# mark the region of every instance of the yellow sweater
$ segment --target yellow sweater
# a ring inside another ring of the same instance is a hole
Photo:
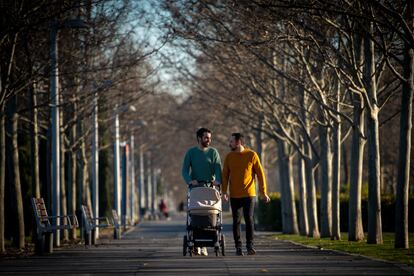
[[[222,175],[223,193],[227,193],[228,186],[230,191],[230,197],[235,198],[249,197],[256,196],[255,177],[256,174],[259,182],[259,189],[261,193],[266,194],[266,183],[264,173],[257,153],[249,149],[245,148],[242,152],[231,152],[227,154],[224,162]]]

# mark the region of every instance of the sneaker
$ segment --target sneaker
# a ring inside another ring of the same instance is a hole
[[[193,252],[194,255],[201,255],[201,249],[202,248],[198,247],[194,249]]]
[[[255,255],[256,254],[256,250],[254,248],[250,248],[247,250],[247,254],[250,255]]]
[[[243,256],[244,255],[242,249],[240,248],[236,248],[236,255],[239,256]]]
[[[208,252],[206,247],[202,247],[204,248],[201,248],[201,255],[206,256],[208,256]]]

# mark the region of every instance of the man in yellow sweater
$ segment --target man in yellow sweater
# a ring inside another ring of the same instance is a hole
[[[256,196],[255,175],[258,179],[260,195],[266,203],[270,202],[270,199],[266,192],[266,183],[264,173],[257,153],[250,149],[244,147],[243,139],[243,135],[239,133],[232,133],[229,146],[231,150],[227,155],[224,162],[222,176],[222,185],[223,198],[227,201],[229,197],[227,191],[229,187],[230,193],[230,203],[232,211],[233,223],[233,233],[237,255],[243,256],[241,236],[240,233],[241,214],[242,210],[246,226],[246,246],[248,255],[256,255],[253,242],[254,236],[254,218],[253,220],[255,198]]]

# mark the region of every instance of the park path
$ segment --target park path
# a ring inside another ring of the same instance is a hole
[[[257,232],[255,243],[258,254],[254,256],[236,256],[232,241],[230,219],[225,218],[224,231],[227,243],[225,256],[216,257],[210,247],[208,256],[182,257],[182,239],[185,229],[185,220],[183,215],[174,215],[172,220],[144,221],[137,226],[129,230],[120,240],[100,239],[98,245],[89,247],[81,246],[55,249],[53,254],[45,256],[37,256],[13,259],[0,259],[0,275],[91,275],[95,274],[106,275],[126,274],[133,275],[248,275],[408,275],[414,272],[394,264],[326,250],[320,250],[301,246],[289,242],[271,239],[270,233],[262,232]]]

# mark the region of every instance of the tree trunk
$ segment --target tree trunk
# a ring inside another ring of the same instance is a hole
[[[363,167],[363,160],[365,141],[360,135],[359,131],[364,132],[364,111],[361,105],[361,101],[358,99],[354,99],[353,106],[353,121],[354,123],[352,135],[350,170],[349,208],[348,223],[348,241],[360,241],[364,239],[364,233],[362,221],[361,202],[362,177]]]
[[[263,135],[264,137],[263,130],[262,130],[264,126],[263,119],[263,115],[260,115],[259,118],[258,129],[256,133],[256,138],[257,154],[261,163],[263,169],[265,174],[266,179],[268,179],[266,175],[266,170],[267,172],[265,165],[266,167],[265,160],[265,146],[263,140]],[[259,194],[259,185],[256,185],[256,193]]]
[[[352,138],[351,145],[350,170],[349,204],[348,217],[348,241],[360,241],[364,239],[364,231],[362,222],[361,201],[362,178],[365,141],[362,136],[365,132],[365,114],[362,96],[356,94],[352,94],[353,112]],[[362,48],[363,42],[362,37],[359,32],[356,31],[354,37],[354,53],[356,61],[356,66],[362,73],[363,67],[362,69],[363,64],[362,60],[363,54]],[[360,73],[357,75],[362,79],[362,74]]]
[[[147,164],[146,171],[147,169],[146,177],[147,181],[146,194],[146,205],[147,203],[146,209],[151,211],[152,201],[151,202],[152,186],[152,179],[151,174],[152,176],[151,168],[152,170],[151,155],[151,151],[148,151],[147,154]]]
[[[307,208],[307,198],[306,179],[305,166],[303,158],[299,157],[297,159],[298,164],[297,164],[299,175],[298,174],[299,180],[299,197],[300,195],[299,204],[299,231],[300,235],[307,236],[309,233],[309,226]]]
[[[288,161],[286,161],[286,158],[282,152],[283,152],[283,141],[277,140],[278,151],[277,149],[278,155],[279,179],[280,189],[280,191],[281,211],[282,227],[282,231],[283,233],[287,233],[287,222],[286,215],[287,211],[286,200],[287,202],[286,194],[287,178],[289,178],[285,175],[288,173],[287,170],[287,166],[284,164]]]
[[[70,181],[70,189],[69,208],[71,215],[77,214],[76,213],[76,209],[77,187],[76,182],[77,184],[77,169],[76,152],[74,149],[72,152],[71,150],[70,165],[70,170],[71,174]],[[75,228],[70,230],[70,239],[75,240],[77,237],[77,233]],[[76,128],[75,124],[71,130],[74,131],[73,129],[77,129]],[[71,134],[76,136],[76,130],[75,130],[75,133]]]
[[[341,153],[342,151],[341,158],[342,166],[341,166],[343,169],[343,181],[344,185],[349,185],[349,172],[348,157],[348,149],[344,142],[343,144],[342,142],[341,149]]]
[[[338,115],[334,124],[333,133],[333,158],[332,165],[333,163],[332,180],[332,227],[331,240],[341,240],[340,221],[340,195],[341,173],[341,125],[340,118]],[[340,88],[338,83],[337,98],[337,102],[335,107],[338,112],[340,111],[339,101],[340,99]]]
[[[313,162],[312,154],[312,150],[309,144],[308,138],[304,132],[310,133],[310,129],[309,120],[307,113],[308,105],[308,96],[303,92],[302,99],[302,112],[301,116],[303,121],[306,128],[304,131],[303,136],[304,151],[307,156],[305,160],[306,183],[307,195],[307,211],[309,218],[309,231],[308,236],[315,238],[320,238],[320,234],[319,230],[317,212],[317,204],[315,182],[315,170]]]
[[[76,149],[76,165],[75,163],[76,169],[75,177],[76,185],[76,205],[77,203],[76,211],[77,217],[79,221],[80,225],[80,236],[82,240],[84,237],[84,228],[82,218],[81,204],[85,204],[83,193],[84,195],[83,186],[83,165],[82,150],[80,146]],[[82,122],[79,115],[76,116],[77,120],[76,138],[78,142],[82,137]],[[75,107],[75,115],[77,111]]]
[[[17,243],[19,249],[23,249],[25,246],[25,235],[24,216],[23,201],[22,196],[20,176],[19,156],[18,147],[18,114],[14,112],[13,116],[12,129],[12,140],[13,158],[14,178],[14,183],[16,200],[16,204],[18,224],[18,245]]]
[[[39,164],[39,134],[38,117],[37,98],[37,93],[33,85],[30,86],[31,100],[31,110],[32,108],[31,115],[32,119],[31,136],[31,144],[32,166],[31,165],[32,172],[32,182],[33,196],[37,198],[41,197],[40,187]]]
[[[0,161],[0,253],[5,253],[5,221],[4,216],[5,212],[4,208],[5,188],[5,175],[6,171],[5,169],[6,157],[5,134],[5,108],[4,104],[0,104]],[[1,84],[0,87],[1,90]]]
[[[89,182],[88,171],[88,162],[86,154],[86,148],[85,141],[86,140],[82,139],[81,146],[82,166],[82,171],[83,169],[82,176],[82,181],[84,196],[84,201],[91,211],[92,209],[91,194]]]
[[[377,92],[375,70],[375,62],[374,43],[371,39],[369,34],[367,33],[364,39],[364,49],[365,57],[364,76],[367,94],[370,102],[369,111],[367,114],[367,132],[368,154],[368,232],[367,243],[374,244],[382,244],[383,242],[382,234],[381,211],[381,178],[380,155],[379,132],[379,126],[378,115],[379,111],[377,99]],[[370,23],[369,32],[373,33],[373,23]]]
[[[282,187],[283,185],[281,197],[282,201],[282,215],[283,233],[288,234],[298,234],[298,228],[297,217],[294,193],[293,180],[292,157],[288,156],[287,144],[285,141],[279,140],[277,141],[278,147],[279,162],[280,174],[281,177],[280,182]]]
[[[142,216],[144,216],[144,211],[147,205],[146,201],[145,192],[145,179],[144,156],[144,152],[143,147],[141,144],[139,148],[139,153],[140,157],[139,158],[140,162],[139,169],[140,174],[139,181],[139,186],[140,210],[140,219],[142,219],[141,215]]]
[[[71,215],[75,215],[77,210],[77,150],[72,147],[76,144],[77,134],[77,124],[73,124],[71,128],[70,139],[71,148],[69,160],[70,160],[69,172],[68,183],[69,201],[68,208]],[[78,114],[77,113],[77,97],[79,88],[76,88],[75,92],[72,98],[73,102],[73,112],[72,116],[77,123]],[[77,237],[77,233],[76,229],[71,229],[69,232],[69,238],[74,241]],[[77,87],[80,87],[76,80],[75,81]]]
[[[395,226],[395,248],[409,248],[408,221],[409,182],[410,178],[410,167],[412,120],[412,109],[414,94],[414,50],[407,44],[405,45],[404,60],[404,76],[406,80],[403,84],[401,104],[400,127],[399,163],[398,168],[397,189],[396,193]],[[408,1],[409,5],[408,6],[407,12],[409,20],[408,23],[412,31],[414,24],[413,16],[414,14],[414,6],[412,1]]]
[[[323,126],[319,126],[320,146],[321,151],[320,154],[321,161],[320,159],[321,192],[320,209],[321,231],[321,237],[330,237],[332,229],[332,202],[331,161],[331,144],[329,136],[330,130],[328,127]]]

